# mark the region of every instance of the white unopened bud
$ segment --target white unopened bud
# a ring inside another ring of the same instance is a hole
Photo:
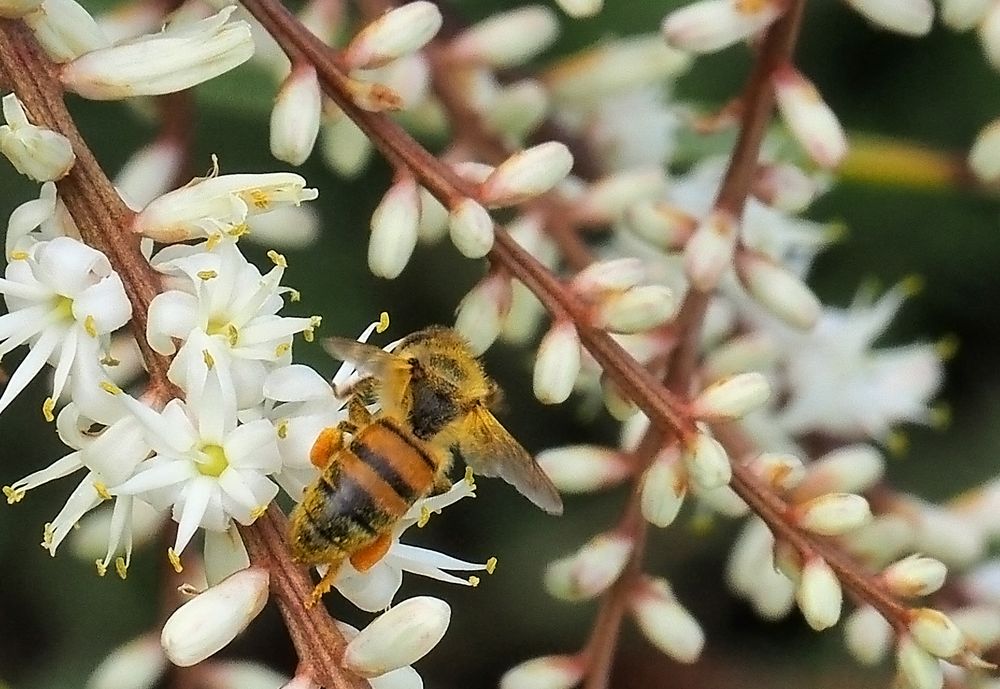
[[[589,186],[584,194],[575,204],[574,213],[580,220],[596,224],[603,224],[614,221],[621,217],[629,207],[637,203],[659,199],[667,187],[667,180],[663,170],[658,167],[645,167],[621,171],[600,179]]]
[[[705,359],[704,367],[710,380],[754,370],[766,370],[776,364],[779,358],[779,353],[775,344],[770,338],[759,333],[747,333],[728,340],[710,352]]]
[[[848,649],[857,661],[865,665],[876,665],[884,659],[890,647],[893,637],[893,628],[878,611],[873,607],[867,605],[857,609],[846,619],[844,627],[845,639]]]
[[[639,627],[650,642],[669,657],[680,663],[693,663],[698,659],[704,646],[705,639],[704,633],[696,619],[675,598],[667,582],[662,579],[645,578],[629,595],[629,605]]]
[[[205,680],[205,684],[213,689],[274,689],[278,687],[286,687],[287,676],[277,672],[262,664],[250,661],[231,660],[229,661],[216,661],[203,668]],[[319,689],[315,685],[311,688],[307,683],[304,687],[300,684],[301,689]]]
[[[728,456],[724,447],[715,439],[704,433],[698,433],[692,445],[684,450],[683,456],[690,478],[702,487],[709,490],[729,483],[732,475],[732,471]]]
[[[592,314],[592,325],[618,334],[631,334],[643,332],[662,324],[669,320],[676,312],[677,303],[672,290],[664,285],[640,285],[622,292],[609,294],[599,301]]]
[[[603,489],[620,483],[631,474],[631,466],[621,452],[613,449],[589,445],[574,445],[541,451],[536,457],[536,461],[557,488],[561,491],[569,493],[587,493]]]
[[[697,499],[697,507],[699,511],[696,515],[706,519],[712,518],[705,510],[733,519],[748,515],[749,507],[729,485],[725,485],[710,489],[705,489],[694,482],[691,487],[694,495]]]
[[[951,511],[934,505],[917,503],[913,505],[912,515],[916,517],[914,549],[934,557],[953,567],[960,567],[968,565],[980,558],[985,547],[983,530],[970,527],[967,519]]]
[[[814,533],[830,536],[844,534],[860,527],[872,518],[868,502],[862,496],[850,493],[832,493],[817,497],[794,508],[798,525]]]
[[[432,243],[438,241],[447,234],[449,217],[448,210],[428,191],[420,186],[420,219],[418,227],[418,237],[420,241]]]
[[[42,0],[0,0],[0,17],[14,19],[18,19],[35,10],[42,4]]]
[[[2,109],[6,124],[0,126],[0,150],[20,173],[36,181],[42,182],[59,180],[69,172],[76,160],[70,141],[60,133],[31,124],[22,105],[14,93],[10,93],[2,98]]]
[[[912,689],[941,689],[944,683],[943,672],[940,661],[925,650],[909,635],[904,635],[898,641],[896,653],[896,661],[900,672]]]
[[[912,36],[924,36],[931,30],[934,14],[934,9],[930,0],[846,0],[849,5],[866,18],[877,25],[895,32]]]
[[[826,561],[820,557],[813,557],[804,565],[796,593],[796,601],[809,626],[819,632],[836,624],[840,617],[842,602],[842,592],[838,579]]]
[[[669,525],[674,521],[682,506],[687,492],[687,480],[685,471],[676,448],[669,448],[659,452],[643,476],[641,488],[640,503],[641,512],[647,521],[656,526],[663,528]]]
[[[167,656],[175,665],[186,667],[201,662],[226,646],[259,614],[267,601],[269,576],[266,570],[254,566],[237,572],[218,584],[205,590],[176,610],[163,626],[160,642]]]
[[[486,351],[498,337],[504,320],[510,309],[512,298],[512,287],[510,277],[503,273],[494,271],[489,273],[468,293],[462,299],[457,309],[455,329],[467,339],[474,353],[480,354]]]
[[[87,689],[149,689],[155,685],[166,668],[166,660],[162,648],[153,634],[146,634],[117,648],[100,663],[86,683]]]
[[[731,265],[736,244],[738,229],[735,218],[728,212],[716,209],[701,224],[687,242],[684,253],[684,263],[685,273],[697,290],[705,292],[713,290],[719,282],[723,274]]]
[[[910,618],[908,628],[913,638],[920,646],[933,655],[943,658],[950,658],[958,654],[964,648],[964,637],[961,631],[953,621],[940,611],[930,608],[910,610]]]
[[[793,496],[795,502],[802,502],[829,493],[861,493],[874,485],[884,474],[884,459],[876,449],[867,445],[850,445],[832,451],[809,464],[806,477],[796,489]]]
[[[827,168],[836,168],[846,155],[848,146],[846,136],[838,120],[813,84],[802,75],[789,63],[775,70],[772,76],[778,107],[784,121],[794,137],[816,163]]]
[[[544,120],[549,111],[550,105],[549,95],[544,86],[535,80],[525,79],[500,90],[486,112],[482,113],[485,123],[493,130],[517,140],[521,140],[535,130]]]
[[[625,225],[643,239],[660,248],[667,249],[676,249],[684,245],[697,228],[697,220],[685,212],[667,203],[646,201],[635,204],[626,210],[623,218]]]
[[[763,255],[748,251],[741,251],[736,261],[737,274],[741,282],[750,295],[769,311],[788,324],[803,330],[809,330],[816,324],[822,311],[822,304],[809,287],[795,274]]]
[[[582,680],[586,666],[577,656],[558,656],[554,655],[530,659],[515,666],[509,670],[500,678],[499,689],[571,689]]]
[[[573,157],[568,148],[562,143],[553,141],[540,144],[515,154],[508,158],[495,169],[483,183],[480,190],[482,200],[487,206],[496,207],[515,205],[546,192],[567,176],[573,165]]]
[[[331,117],[323,128],[323,135],[321,141],[321,152],[324,162],[340,175],[347,177],[354,177],[362,171],[370,158],[373,148],[371,142],[360,128],[346,115],[339,111]]]
[[[533,5],[494,15],[468,28],[453,40],[450,51],[457,58],[500,68],[514,66],[527,61],[547,48],[556,38],[558,31],[558,20],[554,12],[543,6]]]
[[[183,151],[177,140],[170,137],[163,137],[134,152],[119,171],[114,180],[114,185],[122,197],[131,208],[141,208],[157,197],[167,192],[178,175],[183,161]]]
[[[981,21],[992,4],[992,0],[942,0],[940,11],[941,21],[947,26],[956,31],[966,31],[972,28]]]
[[[914,554],[889,566],[881,574],[881,579],[894,594],[904,597],[914,597],[928,595],[938,590],[944,583],[947,573],[947,568],[943,563],[936,559]]]
[[[703,419],[737,419],[766,403],[771,393],[770,384],[763,374],[752,372],[729,377],[715,382],[701,392],[692,404],[691,411],[696,417]]]
[[[24,19],[47,54],[55,63],[65,63],[89,52],[107,47],[110,41],[87,10],[74,0],[44,0],[38,9],[25,15]]]
[[[632,552],[634,541],[621,533],[609,532],[597,535],[574,554],[553,562],[547,567],[544,579],[546,587],[550,594],[562,600],[573,601],[587,600],[595,597],[604,591],[616,581],[624,569]]]
[[[603,7],[603,0],[556,0],[557,4],[568,15],[575,18],[579,18],[593,16],[600,12]]]
[[[768,485],[774,489],[782,492],[790,490],[799,485],[806,475],[806,470],[801,460],[795,455],[780,453],[771,453],[765,452],[752,459],[748,464],[751,471]]]
[[[492,248],[494,240],[494,228],[493,221],[488,212],[484,207],[472,199],[465,198],[449,213],[449,233],[452,241],[461,254],[471,259],[480,258],[486,255]]]
[[[350,69],[371,69],[379,67],[420,49],[436,35],[442,24],[441,12],[434,3],[423,0],[418,0],[400,6],[385,13],[363,28],[349,43],[343,54],[344,61]]]
[[[989,61],[994,68],[1000,70],[1000,5],[994,2],[978,26],[978,35],[984,51]]]
[[[813,177],[807,174],[797,166],[785,163],[772,163],[760,166],[753,183],[753,194],[765,204],[782,211],[795,214],[804,211],[822,189],[822,185]]]
[[[113,100],[143,95],[159,95],[184,90],[220,75],[247,61],[253,54],[254,45],[249,26],[245,21],[227,21],[236,7],[228,6],[212,17],[179,26],[172,24],[159,33],[139,38],[133,41],[89,52],[67,64],[61,71],[61,79],[66,88],[86,98],[101,100]]]
[[[400,179],[390,187],[373,213],[371,220],[371,233],[368,250],[368,264],[372,273],[380,277],[391,279],[398,277],[409,261],[417,242],[420,211],[420,200],[416,180],[407,176]]]
[[[301,165],[311,154],[319,132],[322,111],[321,92],[315,69],[310,63],[296,66],[283,83],[277,95],[270,119],[270,149],[273,156],[278,159],[294,165]]]
[[[710,53],[724,48],[760,32],[776,20],[783,12],[785,8],[783,4],[774,0],[763,0],[759,2],[744,2],[740,0],[699,0],[670,13],[663,21],[662,30],[667,42],[674,47],[698,53]]]
[[[555,323],[540,343],[535,362],[533,374],[533,390],[537,399],[545,404],[558,404],[564,402],[572,392],[581,368],[581,357],[579,336],[573,323],[569,321],[560,321]]]
[[[377,677],[391,671],[411,664],[421,658],[434,648],[444,635],[450,622],[451,610],[449,605],[442,600],[426,596],[421,596],[408,599],[397,604],[372,622],[349,642],[344,652],[343,664],[363,677]]]
[[[988,182],[1000,179],[1000,118],[992,122],[980,132],[970,151],[968,158],[969,166],[979,179]]]
[[[574,276],[570,283],[571,288],[585,298],[595,298],[609,291],[623,291],[635,286],[646,277],[646,273],[642,260],[635,258],[621,258],[592,263]]]

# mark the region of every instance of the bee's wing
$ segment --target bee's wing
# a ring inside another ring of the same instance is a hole
[[[338,360],[351,363],[360,370],[377,378],[385,378],[391,373],[408,366],[405,360],[376,346],[350,339],[337,337],[328,337],[323,342],[324,348],[330,355]]]
[[[563,510],[562,501],[555,486],[530,455],[510,434],[485,407],[477,407],[467,415],[457,436],[458,451],[465,462],[475,473],[489,477],[499,477],[515,487],[518,491],[547,513],[561,514]]]

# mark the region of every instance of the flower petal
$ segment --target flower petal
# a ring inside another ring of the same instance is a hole
[[[72,306],[74,318],[82,324],[88,318],[92,318],[94,326],[98,334],[107,334],[125,325],[131,317],[132,309],[121,279],[115,272],[81,291],[75,298]]]
[[[2,395],[0,395],[0,412],[7,408],[20,392],[30,383],[43,367],[59,342],[61,331],[50,328],[44,331],[38,342],[33,346],[8,381]]]
[[[367,612],[378,612],[387,608],[402,584],[402,570],[383,561],[378,563],[364,573],[357,573],[349,563],[344,563],[334,587],[355,606]]]
[[[193,295],[175,290],[171,290],[155,296],[149,307],[146,337],[151,347],[160,354],[169,355],[174,353],[176,348],[171,338],[185,340],[198,323],[199,317],[199,307],[197,298]]]
[[[320,374],[310,367],[302,364],[293,364],[276,369],[271,372],[264,381],[264,397],[278,401],[304,401],[332,397],[332,388]]]
[[[213,492],[217,490],[216,484],[211,478],[205,476],[193,478],[185,487],[182,501],[175,502],[174,517],[178,524],[174,550],[179,556],[190,541],[203,519]],[[178,507],[180,512],[178,519]]]
[[[195,479],[199,474],[191,462],[184,460],[164,460],[155,458],[146,464],[150,466],[111,490],[114,495],[139,495],[162,488],[175,485],[189,479]]]
[[[40,245],[35,255],[37,260],[36,271],[40,280],[52,288],[54,292],[73,299],[87,287],[97,281],[95,277],[110,274],[111,268],[107,258],[98,251],[74,239],[67,237],[57,237]]]
[[[227,458],[232,466],[241,469],[257,469],[268,473],[276,471],[282,466],[277,444],[277,433],[271,422],[264,420],[257,420],[239,426],[226,436],[223,446]]]

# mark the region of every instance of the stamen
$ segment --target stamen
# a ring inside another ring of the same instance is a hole
[[[52,523],[50,522],[44,524],[43,531],[43,538],[41,544],[42,547],[50,551],[50,555],[54,557],[55,554],[52,550],[52,544],[54,540],[54,529]]]
[[[13,251],[10,255],[10,260],[17,261],[24,260],[28,260],[29,256],[28,252],[21,250],[17,251]]]
[[[227,234],[237,240],[243,236],[250,233],[250,228],[248,224],[244,223],[241,223],[230,228],[227,232]]]
[[[269,250],[266,255],[274,264],[282,268],[287,268],[287,261],[285,257],[281,254],[274,250]]]
[[[204,281],[210,280],[218,277],[218,272],[214,270],[204,270],[196,273],[198,278]]]
[[[15,504],[21,501],[26,496],[26,489],[15,489],[11,486],[3,486],[2,491],[5,496],[9,505]]]
[[[228,342],[231,347],[237,346],[239,338],[239,331],[237,327],[231,323],[227,327],[227,336]]]
[[[947,361],[953,358],[959,349],[960,341],[957,335],[953,334],[948,334],[941,338],[935,345],[935,350],[939,358],[943,361]]]
[[[116,359],[110,354],[105,354],[100,360],[100,364],[110,367],[114,367],[120,365],[120,360]]]
[[[287,437],[289,425],[289,421],[287,419],[283,419],[278,423],[276,428],[277,432],[278,439],[284,439]]]
[[[115,559],[115,566],[116,572],[121,579],[124,580],[127,578],[128,565],[123,557],[120,556]]]
[[[206,242],[206,251],[213,251],[221,242],[223,238],[222,233],[214,233],[209,235]]]
[[[376,327],[376,332],[380,334],[384,332],[388,329],[390,322],[390,318],[388,312],[382,311],[380,314],[378,324]]]
[[[298,290],[289,288],[288,290],[289,298],[290,302],[295,303],[301,301],[301,292]]]
[[[98,495],[101,499],[106,501],[112,499],[112,497],[108,490],[107,486],[102,482],[97,481],[93,482],[93,486]]]
[[[53,413],[56,403],[56,401],[50,397],[45,399],[42,406],[42,413],[45,420],[50,423],[54,421],[55,417]]]
[[[107,564],[103,560],[99,559],[95,561],[96,569],[97,573],[99,577],[104,577],[107,572]]]
[[[122,394],[122,390],[114,383],[110,381],[103,381],[98,385],[106,392],[113,395],[117,395]]]
[[[277,345],[275,349],[275,357],[280,357],[285,355],[291,348],[291,343],[282,343]]]
[[[475,489],[476,487],[474,474],[472,468],[467,466],[465,470],[464,480],[470,488]]]
[[[493,574],[496,568],[498,561],[495,556],[489,558],[486,563],[485,568],[488,574]]]
[[[267,505],[260,505],[252,510],[250,514],[251,520],[255,521],[266,513],[267,509]]]
[[[256,209],[265,210],[269,208],[271,204],[271,200],[268,194],[262,190],[256,189],[249,192],[250,202]]]
[[[421,506],[421,513],[419,518],[417,522],[417,528],[423,528],[428,523],[431,516],[431,513],[426,506]]]
[[[203,352],[203,359],[206,366],[209,370],[213,369],[215,365],[215,361],[209,350],[205,349]]]
[[[468,579],[469,584],[473,587],[477,587],[478,586],[480,582],[480,578],[476,576],[470,576]]]
[[[167,551],[168,560],[177,574],[183,572],[183,567],[181,563],[180,556],[171,546]]]
[[[98,334],[96,324],[96,320],[93,315],[88,315],[84,320],[84,324],[83,324],[85,332],[91,337],[96,338]]]

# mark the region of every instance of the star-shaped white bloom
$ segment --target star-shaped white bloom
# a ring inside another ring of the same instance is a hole
[[[15,252],[0,285],[9,313],[0,317],[0,357],[22,344],[30,344],[29,353],[12,375],[0,398],[0,411],[6,408],[49,361],[56,367],[52,395],[42,409],[51,421],[55,402],[65,385],[75,358],[79,356],[96,356],[99,349],[108,345],[110,333],[126,324],[131,316],[131,307],[121,280],[103,254],[70,237],[57,237],[52,240],[38,243],[28,251]]]
[[[239,425],[234,399],[224,394],[218,376],[212,375],[197,395],[188,390],[186,400],[172,399],[159,413],[124,393],[117,394],[139,424],[153,450],[153,456],[140,465],[136,474],[113,491],[116,495],[135,495],[160,508],[171,507],[173,518],[178,524],[176,541],[169,553],[174,566],[179,568],[179,556],[200,526],[211,531],[225,531],[233,520],[245,525],[253,522],[264,511],[279,489],[269,478],[282,468],[275,427],[263,418]]]

